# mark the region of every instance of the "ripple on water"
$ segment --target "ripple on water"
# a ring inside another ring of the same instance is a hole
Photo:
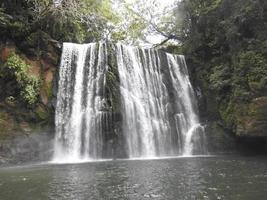
[[[267,199],[267,158],[258,158],[226,157],[209,157],[203,158],[198,157],[194,158],[151,160],[122,160],[105,162],[59,165],[42,165],[18,168],[0,169],[0,192],[1,200],[16,199],[25,199],[29,200],[42,199],[90,199],[123,199],[136,200],[151,199],[162,200],[221,199],[240,199],[244,200],[259,199]]]

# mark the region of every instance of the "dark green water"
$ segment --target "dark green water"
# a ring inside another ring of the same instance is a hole
[[[0,169],[0,200],[10,200],[66,199],[129,199],[140,200],[144,199],[175,200],[209,199],[244,200],[263,200],[267,199],[267,157],[196,157],[194,158],[185,158],[154,160],[128,160],[101,162],[77,164],[59,165],[41,165],[7,168]]]

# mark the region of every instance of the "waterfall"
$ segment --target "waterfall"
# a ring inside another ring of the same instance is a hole
[[[150,157],[174,155],[191,155],[195,152],[203,154],[205,150],[200,140],[203,138],[204,131],[199,121],[196,111],[196,106],[194,92],[190,83],[186,64],[184,56],[170,54],[151,49],[143,49],[117,44],[117,59],[120,78],[120,87],[123,106],[123,128],[126,135],[129,157]]]
[[[96,159],[102,157],[103,135],[103,123],[108,114],[105,111],[105,105],[106,101],[105,94],[105,89],[107,65],[106,63],[107,57],[105,45],[101,43],[84,44],[82,45],[78,44],[64,43],[59,75],[59,79],[56,110],[56,117],[55,121],[56,129],[55,147],[54,160],[63,161],[78,161],[82,159]]]
[[[55,123],[56,129],[54,156],[54,161],[70,162],[100,159],[107,155],[114,157],[118,149],[126,152],[126,156],[131,158],[142,157],[150,157],[199,154],[205,153],[204,136],[204,130],[198,120],[196,102],[193,89],[191,85],[184,56],[169,54],[159,50],[132,47],[119,44],[113,45],[113,57],[106,43],[76,44],[64,43],[59,75]],[[117,111],[114,107],[115,98],[120,99]],[[114,90],[119,90],[118,97],[114,97]]]

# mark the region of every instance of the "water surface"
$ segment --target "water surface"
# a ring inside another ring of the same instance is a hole
[[[75,164],[65,164],[57,165],[51,164],[4,168],[0,169],[0,200],[19,199],[35,200],[42,199],[123,199],[136,200],[145,199],[166,200],[219,199],[236,200],[267,199],[267,157],[194,157],[190,158],[181,158],[154,160],[126,160],[110,161]]]

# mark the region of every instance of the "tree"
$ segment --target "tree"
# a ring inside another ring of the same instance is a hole
[[[174,34],[174,30],[179,30],[175,28],[176,23],[175,22],[176,16],[174,8],[174,5],[169,5],[163,8],[161,2],[157,0],[149,0],[147,1],[137,0],[129,2],[126,0],[118,0],[119,7],[118,11],[120,16],[123,16],[123,20],[121,22],[116,28],[115,36],[124,40],[131,44],[145,43],[149,42],[146,40],[152,35],[156,35],[162,38],[164,43],[172,39],[178,39],[178,34]]]
[[[261,97],[267,94],[267,84],[266,80],[267,74],[267,68],[266,64],[267,60],[266,47],[267,35],[266,20],[267,15],[266,11],[267,5],[266,1],[258,0],[239,0],[235,1],[227,0],[184,0],[179,3],[177,8],[181,9],[184,13],[179,32],[175,32],[180,36],[183,53],[187,55],[188,61],[191,67],[191,73],[194,80],[203,87],[207,97],[212,96],[215,100],[221,117],[227,126],[229,128],[236,132],[236,128],[248,110],[248,105],[256,98]],[[179,25],[181,20],[176,20]]]
[[[98,41],[107,38],[110,31],[113,27],[113,25],[119,19],[113,12],[111,8],[111,0],[63,0],[55,2],[51,0],[22,0],[18,2],[14,0],[9,1],[5,1],[1,4],[0,17],[1,23],[4,28],[0,33],[5,37],[10,37],[12,39],[21,41],[33,33],[41,31],[49,35],[52,39],[64,42],[87,42]],[[6,16],[11,16],[9,23],[5,23],[8,19]],[[1,13],[5,14],[5,17]]]

